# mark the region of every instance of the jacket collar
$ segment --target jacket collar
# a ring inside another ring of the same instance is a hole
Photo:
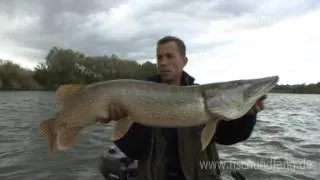
[[[189,85],[193,85],[195,80],[195,78],[191,76],[187,73],[184,71],[183,70],[181,80],[181,84],[182,86]],[[150,77],[149,76],[148,81],[160,82],[159,83],[161,82],[161,78],[159,74],[156,74],[156,75]]]

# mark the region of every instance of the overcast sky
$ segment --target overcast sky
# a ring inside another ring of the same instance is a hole
[[[274,75],[280,75],[280,84],[311,83],[320,81],[320,55],[316,49],[320,49],[320,0],[197,0],[178,0],[174,1],[166,0],[132,0],[128,1],[94,0],[0,0],[0,7],[0,58],[13,60],[25,67],[32,68],[44,61],[44,57],[53,46],[69,48],[83,52],[88,55],[99,55],[115,53],[120,56],[141,61],[150,60],[155,61],[155,42],[164,35],[173,35],[181,38],[186,42],[189,61],[185,70],[195,77],[197,82],[201,83],[230,80],[244,78],[255,78]]]

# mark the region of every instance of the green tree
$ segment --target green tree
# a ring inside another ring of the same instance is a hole
[[[156,65],[148,61],[141,64],[133,60],[124,59],[114,54],[98,56],[87,56],[83,53],[70,49],[66,49],[55,47],[53,47],[45,57],[45,61],[38,64],[34,71],[23,68],[16,64],[15,64],[8,60],[0,60],[0,89],[5,90],[37,90],[41,89],[54,90],[62,84],[76,83],[87,84],[107,80],[128,78],[129,79],[145,79],[146,77],[156,73]],[[286,93],[305,93],[320,94],[320,82],[313,84],[281,85],[276,86],[271,92]]]

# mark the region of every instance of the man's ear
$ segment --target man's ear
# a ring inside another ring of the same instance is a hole
[[[184,56],[186,57],[183,58],[184,66],[186,66],[188,62],[188,57]]]

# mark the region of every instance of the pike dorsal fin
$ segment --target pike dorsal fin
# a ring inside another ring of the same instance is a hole
[[[84,85],[78,84],[64,84],[66,85],[62,85],[57,89],[56,94],[56,102],[59,108],[62,108],[65,101],[71,96],[75,93],[79,91],[80,89],[84,87]]]

